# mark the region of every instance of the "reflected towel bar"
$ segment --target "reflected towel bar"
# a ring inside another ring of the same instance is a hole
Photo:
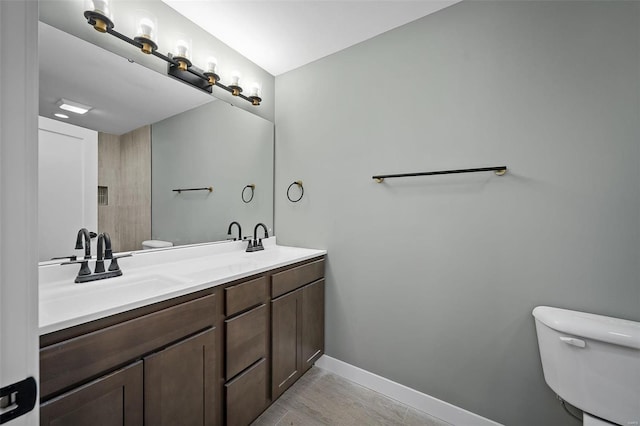
[[[197,188],[179,189],[174,189],[171,191],[180,193],[184,191],[200,191],[205,190],[211,192],[213,191],[213,187],[205,187],[201,188]]]
[[[417,173],[394,174],[384,175],[378,175],[372,176],[372,179],[376,180],[377,183],[381,183],[387,178],[412,177],[420,176],[449,174],[470,173],[479,172],[494,171],[496,175],[501,176],[505,174],[507,170],[507,166],[496,166],[494,167],[477,168],[469,169],[448,170],[442,171],[421,172]]]

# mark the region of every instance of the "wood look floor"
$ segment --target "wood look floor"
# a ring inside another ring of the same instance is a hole
[[[288,390],[266,411],[254,422],[251,426],[310,426],[327,425],[346,426],[365,425],[450,426],[446,422],[414,409],[324,370],[314,366]]]

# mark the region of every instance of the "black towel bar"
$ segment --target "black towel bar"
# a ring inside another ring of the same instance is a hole
[[[377,175],[371,177],[379,183],[381,183],[387,178],[412,177],[420,176],[435,175],[451,174],[468,173],[479,172],[494,171],[496,175],[501,176],[505,174],[507,170],[507,166],[497,166],[493,167],[478,168],[466,169],[451,170],[437,171],[425,172],[411,173],[399,174]]]

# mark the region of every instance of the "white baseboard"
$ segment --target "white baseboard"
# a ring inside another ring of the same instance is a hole
[[[460,426],[501,426],[500,424],[451,404],[443,401],[357,367],[323,354],[316,362],[315,365],[367,388],[377,392],[453,425]]]

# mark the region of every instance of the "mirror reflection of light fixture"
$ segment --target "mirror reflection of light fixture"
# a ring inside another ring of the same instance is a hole
[[[168,63],[167,73],[171,76],[208,93],[213,93],[213,86],[218,87],[232,94],[249,102],[254,106],[258,106],[262,100],[260,96],[260,86],[256,84],[249,97],[242,94],[243,89],[239,85],[240,76],[238,72],[233,72],[231,84],[227,86],[221,83],[217,68],[217,60],[211,56],[207,62],[207,68],[203,70],[193,65],[191,61],[191,41],[188,37],[180,36],[176,42],[173,52],[166,55],[158,52],[157,39],[157,20],[148,13],[141,11],[136,12],[135,22],[136,34],[133,39],[115,30],[111,15],[110,0],[85,0],[85,10],[84,14],[88,24],[92,25],[97,31],[110,34],[136,47],[146,54],[150,54],[163,60]]]
[[[97,31],[104,33],[113,28],[114,24],[112,20],[112,15],[110,7],[109,0],[85,0],[85,10],[84,15],[92,24]]]
[[[82,115],[88,112],[92,107],[73,101],[62,98],[56,103],[60,109]]]
[[[231,77],[231,83],[228,87],[232,90],[231,92],[233,96],[237,96],[244,90],[239,86],[240,74],[238,71],[233,71]]]
[[[146,54],[150,54],[158,48],[157,43],[157,19],[144,11],[137,11],[135,19],[136,24],[136,35],[133,39],[142,45],[141,51]]]
[[[258,106],[262,100],[261,97],[261,89],[258,83],[254,82],[251,87],[251,89],[249,93],[249,98],[254,106]]]
[[[207,67],[205,70],[204,75],[208,77],[209,85],[214,85],[221,79],[217,73],[217,61],[215,57],[209,57],[207,61]]]

